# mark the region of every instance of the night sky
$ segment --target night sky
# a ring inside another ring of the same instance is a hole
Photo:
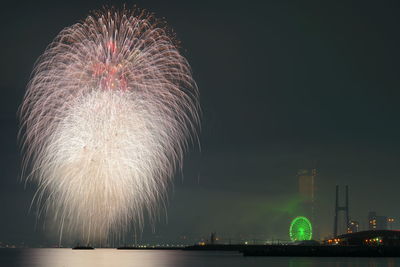
[[[19,244],[23,242],[33,245],[58,243],[58,239],[50,232],[54,226],[49,219],[44,230],[42,220],[36,221],[35,209],[28,211],[36,186],[20,180],[21,155],[17,139],[18,125],[17,113],[35,61],[44,51],[46,47],[63,28],[85,18],[89,11],[110,5],[131,7],[135,4],[165,18],[182,42],[181,52],[187,57],[200,91],[202,112],[200,147],[192,145],[184,163],[183,171],[177,174],[169,194],[167,217],[163,213],[153,232],[150,226],[145,228],[142,238],[142,242],[180,242],[184,236],[191,241],[208,235],[213,230],[224,238],[260,238],[288,239],[289,220],[299,214],[296,176],[298,169],[317,166],[319,175],[317,196],[321,238],[330,235],[333,227],[334,197],[334,186],[348,184],[350,188],[350,216],[366,228],[368,211],[372,210],[400,220],[398,205],[400,198],[400,127],[398,120],[400,113],[400,37],[400,3],[396,1],[377,2],[373,1],[304,1],[298,2],[274,1],[188,1],[141,1],[129,2],[88,0],[84,1],[43,2],[31,1],[9,1],[1,5],[0,80],[1,95],[0,102],[0,242]]]

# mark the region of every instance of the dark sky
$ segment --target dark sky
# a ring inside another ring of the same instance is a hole
[[[310,167],[315,161],[319,170],[318,187],[318,215],[320,219],[320,236],[328,236],[332,231],[334,196],[334,184],[350,185],[350,215],[365,227],[368,211],[374,210],[381,214],[395,217],[399,220],[400,127],[398,121],[400,113],[400,37],[400,3],[396,1],[301,1],[231,1],[144,1],[126,2],[128,7],[135,4],[165,18],[182,42],[182,53],[188,58],[200,91],[202,111],[201,151],[193,145],[185,161],[183,175],[178,174],[169,195],[168,220],[163,217],[156,225],[155,233],[146,228],[142,239],[159,242],[176,241],[182,236],[197,238],[214,231],[226,238],[275,238],[286,239],[290,219],[298,214],[296,170]],[[0,242],[39,244],[51,244],[58,241],[39,221],[36,227],[35,211],[28,211],[35,188],[35,184],[27,184],[26,189],[19,178],[21,159],[16,137],[18,124],[16,113],[35,61],[60,30],[84,18],[90,10],[101,8],[103,4],[122,6],[122,1],[52,1],[39,3],[35,1],[9,1],[1,5],[0,84],[2,95],[0,99],[0,171]]]

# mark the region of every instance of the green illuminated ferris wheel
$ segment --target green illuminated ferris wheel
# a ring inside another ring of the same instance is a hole
[[[311,240],[312,236],[312,227],[311,223],[306,217],[302,216],[298,216],[292,221],[290,226],[289,233],[290,238],[292,241],[296,241]]]

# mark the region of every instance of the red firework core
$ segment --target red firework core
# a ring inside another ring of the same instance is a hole
[[[100,86],[105,90],[120,90],[127,91],[127,82],[125,76],[122,72],[122,65],[120,64],[98,62],[93,64],[92,71],[92,75],[99,78],[100,82]],[[107,48],[111,53],[113,55],[116,53],[117,49],[116,43],[110,40],[107,44]]]
[[[118,65],[103,63],[94,63],[92,69],[92,75],[99,78],[100,83],[101,87],[105,90],[122,90],[124,91],[128,89],[126,80],[125,76],[122,72],[122,67],[120,64]]]
[[[117,47],[114,41],[109,41],[107,45],[108,50],[113,54],[116,52]]]

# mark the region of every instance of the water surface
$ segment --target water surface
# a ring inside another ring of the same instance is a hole
[[[118,266],[143,267],[181,267],[185,266],[196,267],[237,267],[241,266],[258,267],[318,267],[389,267],[400,266],[400,258],[320,258],[298,257],[244,257],[240,254],[235,252],[214,252],[167,250],[127,250],[105,249],[85,250],[57,249],[0,249],[0,266],[30,266],[35,267],[39,266],[48,267],[79,267],[83,266],[88,267]]]

